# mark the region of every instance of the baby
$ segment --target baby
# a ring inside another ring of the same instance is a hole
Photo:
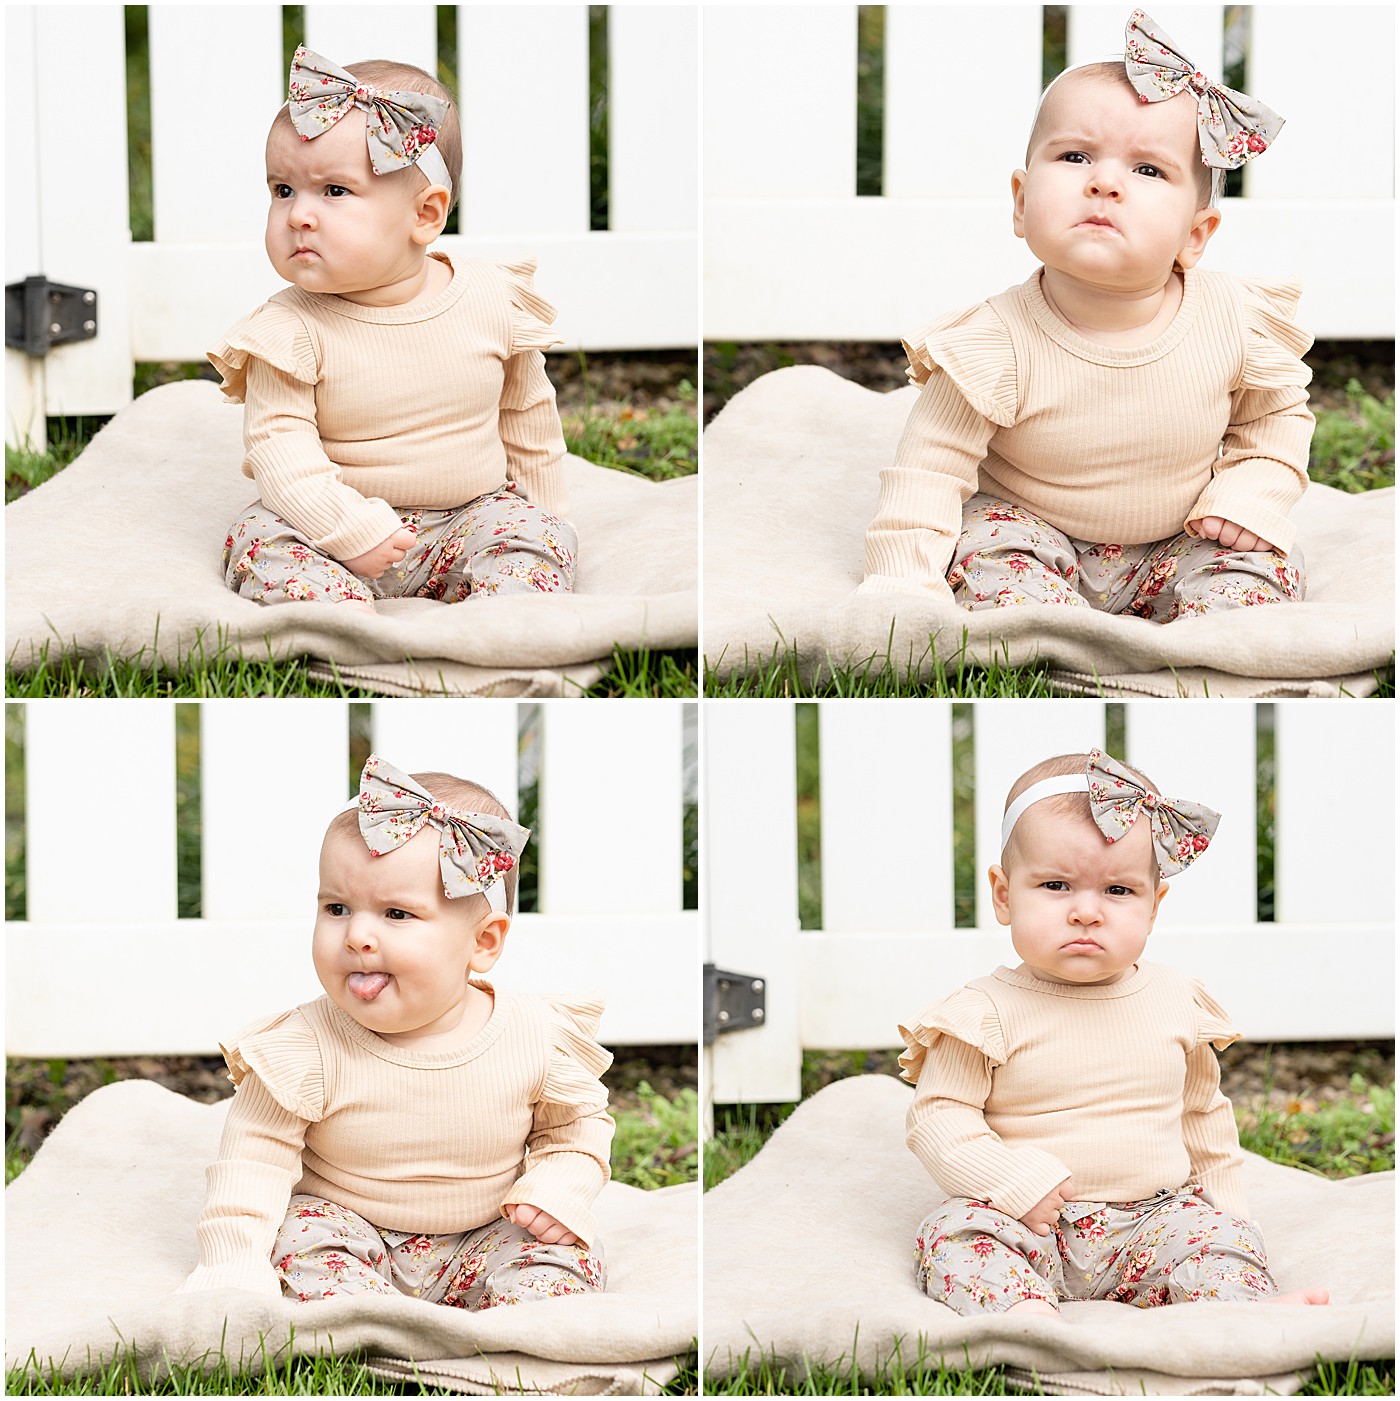
[[[245,404],[243,473],[256,481],[260,498],[231,526],[224,549],[225,582],[240,595],[266,604],[297,600],[348,604],[368,610],[379,597],[417,596],[456,602],[473,595],[570,591],[577,544],[559,468],[566,446],[541,351],[560,340],[547,329],[555,310],[532,291],[533,262],[501,265],[428,253],[456,200],[463,157],[458,112],[445,89],[423,70],[378,60],[345,70],[301,46],[290,69],[290,99],[274,119],[265,147],[270,207],[264,245],[276,272],[292,284],[237,324],[208,356],[222,375],[225,397]]]
[[[1283,120],[1247,96],[1210,84],[1140,9],[1127,25],[1127,61],[1072,68],[1046,89],[1030,136],[1025,168],[1012,174],[1013,228],[1043,265],[1026,283],[936,322],[905,345],[920,393],[891,466],[882,472],[878,512],[867,530],[864,593],[921,593],[976,609],[1035,602],[1082,606],[1159,622],[1238,607],[1302,599],[1303,567],[1288,514],[1305,489],[1313,418],[1306,406],[1310,372],[1299,358],[1312,341],[1293,324],[1299,286],[1197,270],[1219,220],[1216,179],[1266,149]]]
[[[591,1206],[607,1179],[613,1126],[600,1076],[612,1059],[595,1041],[602,1001],[536,998],[496,989],[476,977],[497,963],[510,925],[519,855],[529,835],[477,784],[440,773],[407,776],[373,755],[364,767],[358,802],[331,822],[323,843],[312,957],[325,997],[252,1024],[224,1053],[236,1090],[198,1224],[200,1262],[182,1291],[235,1287],[307,1301],[354,1293],[403,1294],[470,1310],[604,1288],[604,1268]]]
[[[1002,967],[928,1008],[902,1034],[904,1076],[918,1084],[907,1118],[908,1144],[948,1197],[918,1229],[918,1281],[927,1294],[963,1314],[987,1312],[1057,1313],[1060,1300],[1109,1300],[1143,1307],[1201,1300],[1326,1304],[1321,1288],[1280,1294],[1268,1270],[1260,1230],[1250,1222],[1241,1180],[1242,1151],[1214,1051],[1239,1039],[1220,1007],[1198,983],[1167,967],[1139,962],[1167,886],[1161,877],[1175,875],[1205,850],[1219,820],[1208,808],[1162,798],[1147,778],[1097,751],[1045,760],[1015,781],[1003,819],[1001,864],[989,868],[994,909],[1023,961],[1015,970]]]

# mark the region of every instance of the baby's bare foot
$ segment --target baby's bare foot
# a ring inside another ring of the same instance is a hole
[[[1311,1288],[1268,1296],[1261,1302],[1269,1302],[1283,1304],[1326,1305],[1331,1301],[1327,1289]]]
[[[1030,1299],[1032,1300],[1023,1300],[1009,1307],[1005,1312],[1009,1314],[1016,1313],[1046,1315],[1058,1317],[1060,1312],[1055,1306],[1044,1300]]]

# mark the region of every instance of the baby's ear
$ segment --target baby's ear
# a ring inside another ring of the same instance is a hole
[[[476,930],[474,951],[469,963],[470,970],[483,974],[490,970],[501,954],[511,921],[509,915],[491,910]]]
[[[415,222],[411,236],[414,242],[424,245],[431,244],[440,236],[447,220],[451,202],[451,197],[447,189],[440,185],[426,185],[415,196]]]
[[[998,922],[1005,926],[1010,924],[1009,901],[1009,880],[1002,865],[992,865],[987,872],[991,889],[993,909]]]

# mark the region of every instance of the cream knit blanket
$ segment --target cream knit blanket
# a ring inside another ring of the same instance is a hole
[[[232,1289],[184,1296],[173,1292],[197,1262],[195,1223],[204,1195],[204,1166],[213,1159],[229,1101],[203,1106],[146,1081],[123,1081],[96,1091],[68,1112],[25,1171],[6,1189],[6,1366],[23,1366],[32,1351],[47,1375],[50,1362],[66,1377],[87,1370],[126,1344],[147,1378],[167,1359],[192,1363],[211,1350],[235,1364],[243,1357],[254,1371],[290,1353],[363,1354],[370,1367],[401,1380],[417,1378],[459,1390],[558,1390],[566,1394],[651,1394],[675,1377],[673,1358],[690,1352],[697,1332],[697,1255],[696,1188],[686,1186],[649,1192],[609,1183],[597,1203],[601,1237],[606,1241],[609,1283],[606,1293],[472,1313],[399,1296],[349,1297],[308,1305]],[[58,1282],[52,1272],[54,1230],[87,1246]]]
[[[503,598],[452,606],[418,598],[378,603],[375,615],[329,606],[265,607],[237,597],[223,585],[220,557],[228,525],[256,496],[256,487],[242,475],[241,409],[224,403],[212,382],[170,384],[143,395],[116,416],[67,470],[6,508],[6,657],[13,670],[30,670],[47,644],[50,660],[67,651],[102,665],[107,654],[173,663],[199,645],[207,656],[224,637],[234,649],[252,657],[303,655],[324,659],[350,684],[389,694],[571,695],[596,680],[616,644],[624,649],[694,647],[697,639],[696,479],[653,483],[568,457],[563,465],[581,545],[575,594]]]
[[[1061,690],[1131,694],[1272,696],[1366,694],[1375,688],[1372,668],[1388,664],[1394,650],[1394,490],[1352,496],[1314,484],[1294,513],[1308,570],[1309,599],[1299,606],[1254,609],[1161,625],[1081,609],[1022,607],[971,612],[947,603],[892,595],[854,596],[863,574],[865,528],[876,510],[881,466],[890,463],[917,390],[875,393],[818,367],[793,367],[765,375],[732,400],[705,432],[704,647],[707,664],[721,676],[749,670],[790,647],[805,678],[837,666],[861,666],[873,658],[878,672],[887,653],[899,671],[929,672],[930,639],[940,662],[955,662],[966,635],[967,659],[977,665],[1049,662]]]

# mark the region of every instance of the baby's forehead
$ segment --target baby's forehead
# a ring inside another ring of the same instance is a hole
[[[1044,859],[1084,859],[1112,867],[1138,865],[1151,858],[1151,836],[1149,824],[1141,819],[1114,842],[1109,842],[1090,815],[1048,798],[1031,805],[1017,822],[1017,844],[1024,857],[1033,861]]]
[[[294,163],[299,166],[320,163],[330,166],[348,166],[355,172],[371,173],[366,134],[366,115],[360,108],[351,108],[331,127],[312,139],[304,140],[293,125],[285,105],[277,114],[269,129],[265,144],[265,157],[269,165]]]
[[[1146,132],[1177,147],[1189,155],[1196,145],[1194,104],[1184,95],[1153,103],[1144,103],[1127,81],[1098,71],[1077,72],[1072,69],[1059,77],[1044,96],[1034,129],[1037,144],[1054,138],[1057,132],[1080,129],[1089,124],[1102,125],[1112,131]]]

